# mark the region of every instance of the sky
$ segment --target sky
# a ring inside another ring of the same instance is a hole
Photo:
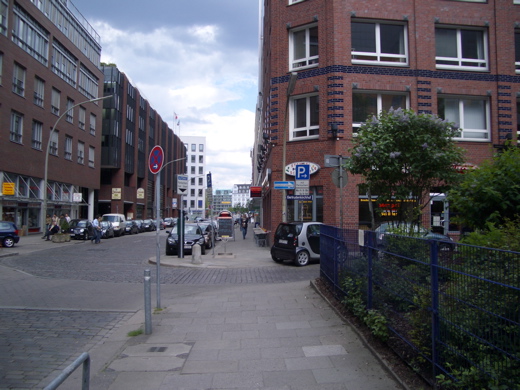
[[[250,154],[254,140],[254,125],[258,88],[259,0],[128,0],[72,0],[75,6],[100,36],[102,48],[101,62],[113,63],[124,73],[175,133],[181,136],[206,136],[206,174],[211,170],[214,189],[232,189],[233,184],[251,184],[252,165]]]

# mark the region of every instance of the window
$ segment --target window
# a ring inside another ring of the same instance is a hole
[[[44,103],[44,92],[45,84],[44,80],[40,79],[39,77],[35,77],[34,88],[34,97],[33,101],[35,105],[42,107],[43,107]]]
[[[66,117],[66,121],[70,123],[73,123],[73,110],[74,102],[72,99],[68,98],[67,99],[67,106]]]
[[[442,69],[475,70],[484,71],[488,70],[487,41],[487,35],[485,31],[476,29],[469,29],[442,27],[437,27],[435,31],[436,47],[436,60],[437,68]]]
[[[191,174],[195,174],[195,171],[196,167],[195,166],[191,166]]]
[[[94,168],[95,166],[95,148],[91,146],[89,146],[89,167]]]
[[[515,30],[515,67],[516,73],[520,73],[520,30]]]
[[[37,121],[33,121],[32,126],[32,135],[31,144],[32,148],[39,150],[43,149],[42,148],[42,133],[43,125],[42,123]]]
[[[79,141],[78,144],[78,156],[77,160],[78,164],[84,164],[84,150],[85,146],[83,142]]]
[[[191,155],[191,163],[196,163],[196,156],[195,155]]]
[[[203,178],[199,178],[198,181],[198,185],[201,186],[203,185]]]
[[[359,64],[377,64],[386,65],[403,66],[408,64],[407,37],[407,30],[406,25],[399,23],[388,23],[368,21],[353,21],[351,26],[352,30],[351,37],[351,49],[352,63]]]
[[[18,143],[22,143],[23,125],[23,115],[20,113],[12,110],[11,115],[10,140],[10,141]]]
[[[319,132],[319,99],[318,95],[309,95],[307,96],[290,98],[290,140],[318,138]]]
[[[199,144],[199,152],[204,152],[204,144]]]
[[[44,65],[47,65],[48,59],[49,34],[39,23],[16,4],[14,6],[14,11],[12,33],[12,41]]]
[[[377,116],[382,111],[387,111],[391,108],[395,109],[399,108],[408,109],[408,97],[405,93],[387,92],[375,92],[369,91],[357,92],[357,91],[353,93],[352,122],[354,134],[358,132],[359,127],[370,117],[374,115]]]
[[[290,61],[289,67],[291,70],[304,68],[305,67],[318,66],[318,27],[315,25],[309,26],[302,29],[296,29],[291,31],[289,36],[290,44],[290,51],[289,55]]]
[[[514,4],[520,4],[520,0],[514,0],[513,3]]]
[[[195,179],[193,176],[190,180],[190,184],[192,185],[195,185]]]
[[[64,154],[64,158],[68,160],[72,160],[72,137],[68,136],[66,136],[65,139],[65,145]]]
[[[477,97],[439,96],[438,101],[438,115],[444,119],[454,123],[460,127],[460,133],[458,139],[464,140],[487,141],[490,139],[489,109],[489,101],[487,98]]]
[[[63,46],[58,42],[54,41],[52,45],[52,71],[69,84],[74,87],[76,87],[77,71],[77,59]]]
[[[196,144],[191,144],[191,150],[192,152],[196,152]]]
[[[8,24],[7,15],[8,5],[4,0],[0,0],[0,34],[7,35],[7,22]]]
[[[19,65],[15,63],[13,69],[13,87],[12,91],[17,94],[21,96],[24,96],[25,84],[25,79],[26,71],[24,68]]]
[[[80,129],[85,130],[86,113],[86,109],[85,108],[80,106],[79,108],[78,119],[78,125]]]
[[[57,90],[53,88],[52,90],[51,101],[51,112],[56,115],[59,115],[60,109],[60,91]]]
[[[203,159],[204,161],[203,156],[204,155],[199,155],[199,163],[202,164],[203,164]]]
[[[2,85],[3,66],[3,53],[0,53],[0,85]],[[1,4],[1,0],[0,0],[0,4]]]
[[[96,131],[96,117],[95,115],[91,113],[90,116],[90,133],[91,135],[95,135]],[[132,144],[133,146],[133,141]]]
[[[198,174],[203,174],[203,167],[199,167],[198,172]]]
[[[195,189],[191,188],[193,189],[190,189],[190,196],[194,197],[195,195]]]
[[[85,67],[81,64],[80,68],[79,77],[79,89],[87,98],[91,99],[95,99],[98,94],[98,79]]]
[[[59,132],[55,131],[51,133],[51,140],[50,144],[49,153],[53,155],[58,156],[58,133]]]

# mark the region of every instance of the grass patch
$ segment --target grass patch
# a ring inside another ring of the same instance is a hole
[[[133,331],[128,332],[127,336],[129,337],[133,337],[138,336],[142,334],[143,334],[143,330],[142,329],[138,329]]]

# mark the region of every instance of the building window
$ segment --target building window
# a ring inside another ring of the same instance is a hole
[[[520,73],[520,29],[516,29],[518,30],[515,30],[515,67],[516,73]]]
[[[513,4],[520,4],[520,0],[514,0]]]
[[[193,189],[190,189],[190,196],[194,197],[195,195],[195,189],[191,188]]]
[[[190,180],[191,185],[195,185],[195,179],[193,176]]]
[[[199,167],[198,172],[198,174],[203,174],[203,167]]]
[[[66,117],[66,121],[70,123],[73,123],[73,110],[74,102],[72,99],[68,98],[67,99],[67,106]]]
[[[95,166],[95,148],[91,146],[89,146],[89,167],[94,168]]]
[[[436,50],[436,63],[438,69],[476,70],[480,71],[484,71],[488,70],[487,42],[487,35],[485,31],[476,29],[469,29],[442,27],[435,28]]]
[[[191,163],[194,163],[192,164],[196,163],[196,156],[195,155],[191,155]]]
[[[460,127],[460,131],[459,135],[456,139],[464,140],[483,141],[488,141],[490,137],[489,108],[489,101],[487,98],[477,97],[439,96],[438,101],[438,116],[444,119],[455,124]]]
[[[78,164],[84,164],[84,150],[85,146],[83,142],[79,141],[78,144],[78,156],[77,160]]]
[[[96,133],[96,117],[95,115],[91,113],[90,116],[90,133],[91,135],[95,135]],[[133,144],[133,139],[132,141],[132,146]]]
[[[406,25],[398,23],[389,23],[365,21],[353,21],[351,26],[352,30],[351,39],[351,49],[352,63],[357,64],[370,64],[393,65],[403,66],[408,64],[407,35],[407,30]]]
[[[3,0],[0,0],[0,34],[4,35],[5,36],[7,35],[7,31],[8,23],[7,14],[8,6],[7,1]]]
[[[44,92],[45,84],[44,80],[40,79],[39,77],[35,77],[34,90],[34,97],[33,101],[35,105],[42,107],[43,107],[44,103]]]
[[[22,143],[23,127],[23,115],[20,113],[12,110],[11,115],[10,140],[11,141],[17,143]]]
[[[13,69],[13,87],[12,91],[17,94],[24,97],[26,70],[22,67],[19,65],[15,63]]]
[[[55,156],[58,156],[58,142],[59,136],[57,131],[56,130],[51,133],[51,135],[49,153]]]
[[[42,148],[42,133],[43,125],[42,123],[37,121],[33,121],[32,126],[32,137],[31,144],[32,148],[39,150],[43,149]]]
[[[198,185],[201,186],[203,185],[203,178],[199,178],[198,181]]]
[[[195,174],[195,166],[191,166],[191,174]]]
[[[289,68],[292,70],[313,66],[318,66],[319,55],[318,54],[318,29],[317,25],[312,25],[304,28],[292,30],[289,35],[290,45],[289,43],[290,51],[289,55],[290,61]]]
[[[77,71],[77,59],[64,47],[58,42],[54,40],[52,47],[52,71],[69,84],[74,87],[76,87]]]
[[[317,138],[319,134],[319,95],[309,95],[296,97],[290,99],[290,140],[311,139]]]
[[[353,92],[353,98],[352,117],[353,133],[356,134],[363,123],[373,115],[378,116],[381,111],[387,111],[391,108],[395,109],[399,108],[408,109],[408,94],[392,92],[380,92],[364,91],[362,92]]]
[[[191,150],[192,152],[196,152],[196,144],[191,144]]]
[[[51,112],[56,115],[59,115],[60,111],[60,91],[57,90],[53,88],[52,90],[51,99]]]
[[[15,3],[14,8],[14,18],[12,32],[12,41],[44,65],[47,65],[48,57],[49,33],[34,19]]]
[[[78,125],[81,130],[85,130],[86,113],[86,109],[85,108],[80,106],[79,108],[78,121]]]
[[[80,92],[84,94],[87,98],[91,99],[95,99],[98,94],[98,79],[85,67],[81,64],[79,75],[79,88]]]
[[[0,53],[0,85],[2,85],[3,68],[3,53]]]
[[[203,163],[204,157],[203,159],[204,156],[203,155],[199,155],[199,163],[202,164],[203,164]]]
[[[68,160],[72,160],[72,141],[73,143],[72,137],[68,136],[66,136],[65,141],[64,158]]]
[[[199,152],[204,152],[204,144],[199,144]]]

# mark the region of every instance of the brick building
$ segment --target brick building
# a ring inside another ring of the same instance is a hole
[[[370,228],[367,197],[357,189],[361,178],[348,175],[345,186],[340,190],[334,170],[325,160],[325,156],[347,157],[358,128],[368,116],[393,107],[410,108],[417,112],[436,114],[445,119],[459,124],[462,130],[457,143],[466,150],[467,163],[477,166],[490,157],[508,140],[517,141],[518,99],[520,88],[520,0],[417,0],[383,1],[343,0],[264,0],[261,37],[260,90],[258,101],[253,164],[254,185],[263,187],[262,208],[262,226],[272,231],[284,217],[288,220],[316,220],[351,228]],[[296,195],[285,201],[285,192],[294,195],[294,191],[275,189],[275,181],[295,181],[295,165],[306,165],[310,168],[309,193],[312,197],[300,201]],[[449,221],[450,213],[444,194],[438,194],[431,203],[425,222],[440,229],[442,220]],[[457,229],[454,225],[443,223],[444,232]]]

